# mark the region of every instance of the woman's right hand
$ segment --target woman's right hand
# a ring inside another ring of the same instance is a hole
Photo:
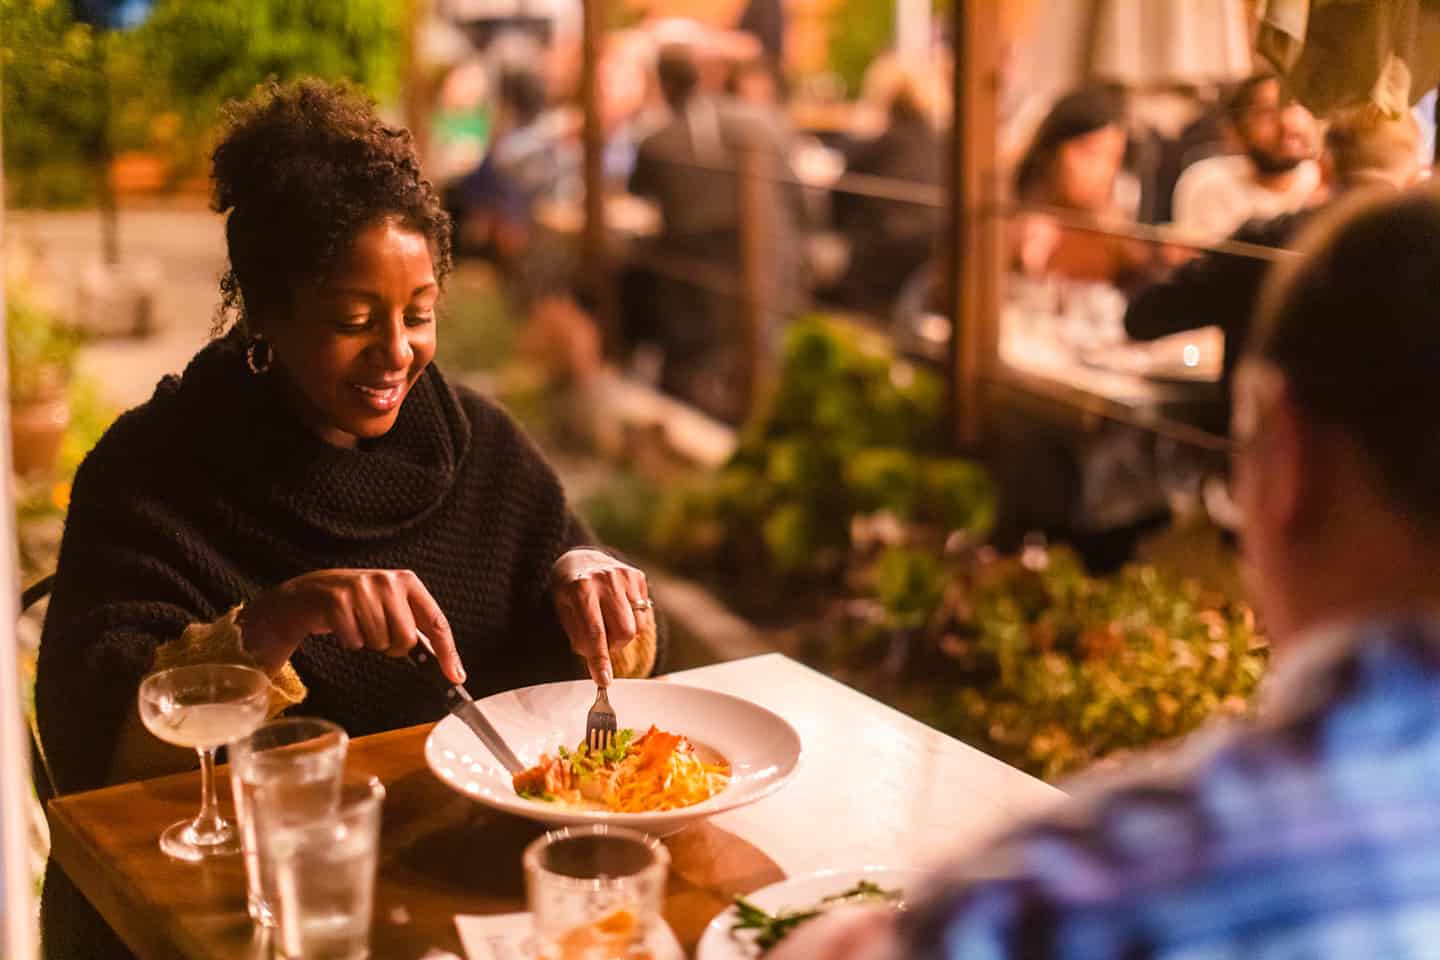
[[[319,634],[332,634],[341,645],[350,650],[370,649],[394,657],[404,657],[425,633],[446,676],[454,683],[464,683],[465,676],[448,622],[437,603],[417,576],[408,570],[338,570],[319,570],[293,578],[245,603],[238,618],[244,645],[263,670],[272,675],[281,669],[304,637]]]

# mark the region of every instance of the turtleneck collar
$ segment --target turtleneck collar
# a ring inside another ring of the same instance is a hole
[[[422,523],[444,504],[470,447],[470,425],[453,391],[433,363],[407,395],[392,430],[349,450],[326,443],[304,424],[278,380],[271,374],[254,375],[246,368],[241,337],[233,332],[200,350],[179,380],[171,379],[160,390],[171,395],[182,424],[200,434],[197,446],[211,465],[217,483],[230,488],[255,511],[272,514],[277,523],[298,524],[322,536],[354,541],[391,537]]]

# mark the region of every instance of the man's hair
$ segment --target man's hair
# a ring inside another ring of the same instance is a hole
[[[537,73],[527,70],[508,69],[501,74],[498,87],[498,97],[515,115],[517,126],[527,126],[535,122],[543,112],[546,104],[546,95],[544,81]]]
[[[1418,123],[1408,110],[1393,119],[1370,105],[1347,110],[1332,116],[1325,137],[1325,146],[1338,180],[1345,186],[1361,184],[1370,180],[1391,180],[1414,169],[1417,160],[1420,136]]]
[[[1232,124],[1239,124],[1243,119],[1245,113],[1254,105],[1261,88],[1270,83],[1279,81],[1276,74],[1262,71],[1240,82],[1231,93],[1225,105],[1225,113]]]
[[[1016,196],[1023,201],[1031,200],[1046,189],[1060,148],[1069,141],[1106,127],[1124,125],[1123,103],[1107,90],[1095,88],[1073,92],[1059,99],[1044,118],[1016,168],[1015,177]]]
[[[1308,416],[1343,429],[1355,439],[1372,460],[1390,501],[1426,527],[1440,528],[1440,315],[1440,197],[1432,188],[1387,195],[1355,190],[1305,230],[1300,242],[1301,257],[1276,271],[1262,299],[1250,352],[1282,371],[1298,406]]]
[[[687,45],[669,44],[660,50],[657,65],[658,82],[663,96],[672,109],[680,109],[694,95],[699,86],[699,72],[693,53]]]

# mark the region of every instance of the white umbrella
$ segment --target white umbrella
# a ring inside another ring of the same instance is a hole
[[[1015,88],[1051,101],[1065,92],[1092,81],[1117,82],[1139,90],[1174,84],[1210,85],[1242,79],[1252,71],[1247,13],[1243,0],[1036,0],[1029,31],[1017,48],[1011,68]]]

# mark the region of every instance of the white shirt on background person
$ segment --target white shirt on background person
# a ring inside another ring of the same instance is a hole
[[[1257,218],[1269,219],[1305,207],[1320,185],[1320,167],[1312,160],[1304,161],[1296,168],[1292,185],[1285,191],[1273,191],[1258,183],[1253,162],[1245,155],[1225,155],[1200,160],[1185,170],[1177,182],[1174,197],[1174,224],[1198,240],[1217,241],[1228,237],[1246,221]]]

